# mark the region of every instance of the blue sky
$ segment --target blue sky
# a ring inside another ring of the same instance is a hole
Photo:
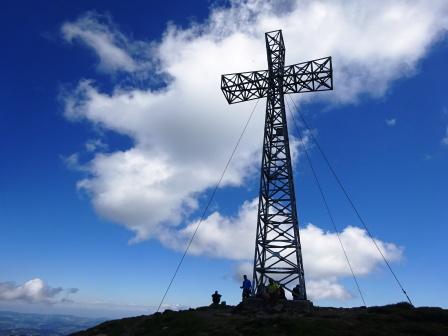
[[[267,2],[167,1],[162,5],[134,2],[132,6],[106,1],[82,1],[60,4],[4,4],[0,20],[2,41],[0,105],[0,190],[0,309],[37,312],[42,311],[113,317],[149,312],[158,304],[190,234],[254,103],[246,103],[228,107],[219,90],[219,74],[266,68],[263,31],[283,28],[289,64],[332,54],[335,68],[335,91],[295,99],[360,210],[416,305],[445,306],[448,298],[444,286],[448,279],[445,263],[448,211],[446,205],[448,154],[448,104],[443,83],[448,53],[446,36],[448,8],[442,1],[422,2],[382,2],[370,3],[285,1],[276,7]],[[167,298],[166,305],[184,307],[209,304],[211,291],[219,290],[227,302],[237,304],[240,294],[237,278],[251,260],[255,227],[253,200],[257,197],[259,157],[264,108],[263,99],[210,210]],[[305,273],[316,304],[346,306],[362,304],[341,259],[335,238],[301,148],[293,145],[298,154],[295,161],[296,187],[304,253]],[[405,300],[373,248],[311,142],[308,146],[353,261],[368,305],[376,305]]]

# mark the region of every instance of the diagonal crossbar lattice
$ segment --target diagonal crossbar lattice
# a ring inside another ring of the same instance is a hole
[[[283,74],[283,94],[308,92],[332,90],[332,78],[331,57],[327,57],[311,61],[300,63],[284,67]],[[229,104],[267,97],[269,82],[269,70],[262,70],[260,71],[246,72],[223,75],[221,79],[221,88]]]
[[[300,299],[307,299],[304,275],[292,169],[284,99],[284,94],[332,90],[333,86],[331,57],[296,64],[285,67],[285,47],[281,30],[265,33],[268,64],[268,70],[228,74],[221,76],[221,88],[228,103],[232,104],[259,98],[267,98],[261,172],[253,277],[253,290],[255,294],[271,279],[275,280],[285,289],[291,292],[294,285],[298,284],[300,288]]]

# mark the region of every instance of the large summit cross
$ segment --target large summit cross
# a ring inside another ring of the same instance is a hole
[[[221,82],[221,88],[229,104],[237,103],[259,98],[267,98],[261,173],[253,277],[253,293],[257,293],[262,286],[268,284],[269,279],[275,280],[285,289],[292,292],[292,287],[298,284],[300,289],[300,299],[307,300],[300,240],[288,134],[284,98],[284,94],[333,90],[331,57],[285,66],[285,47],[281,30],[265,33],[268,65],[268,70],[238,73],[222,75]]]

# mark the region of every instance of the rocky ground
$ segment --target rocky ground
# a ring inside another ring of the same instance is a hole
[[[421,335],[448,336],[448,310],[439,308],[427,307],[414,308],[406,303],[378,307],[360,308],[333,308],[315,307],[308,312],[301,309],[295,310],[288,305],[282,303],[273,305],[265,305],[261,308],[257,306],[249,305],[206,307],[176,312],[168,310],[163,313],[158,313],[148,316],[142,316],[106,322],[88,330],[73,334],[73,336],[126,336],[149,335],[242,335],[246,336],[259,335],[301,335],[314,336],[323,335],[327,336],[338,335],[344,336],[357,335],[389,335]]]

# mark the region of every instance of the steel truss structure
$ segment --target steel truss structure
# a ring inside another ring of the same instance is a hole
[[[260,98],[267,98],[261,170],[260,185],[253,277],[253,292],[256,293],[262,285],[266,286],[269,279],[275,280],[286,290],[291,292],[294,285],[299,284],[301,299],[307,299],[302,258],[292,167],[284,99],[284,94],[332,90],[333,86],[331,57],[296,64],[285,67],[285,47],[281,30],[265,33],[268,65],[268,70],[228,74],[221,76],[221,88],[228,103],[232,104]]]

